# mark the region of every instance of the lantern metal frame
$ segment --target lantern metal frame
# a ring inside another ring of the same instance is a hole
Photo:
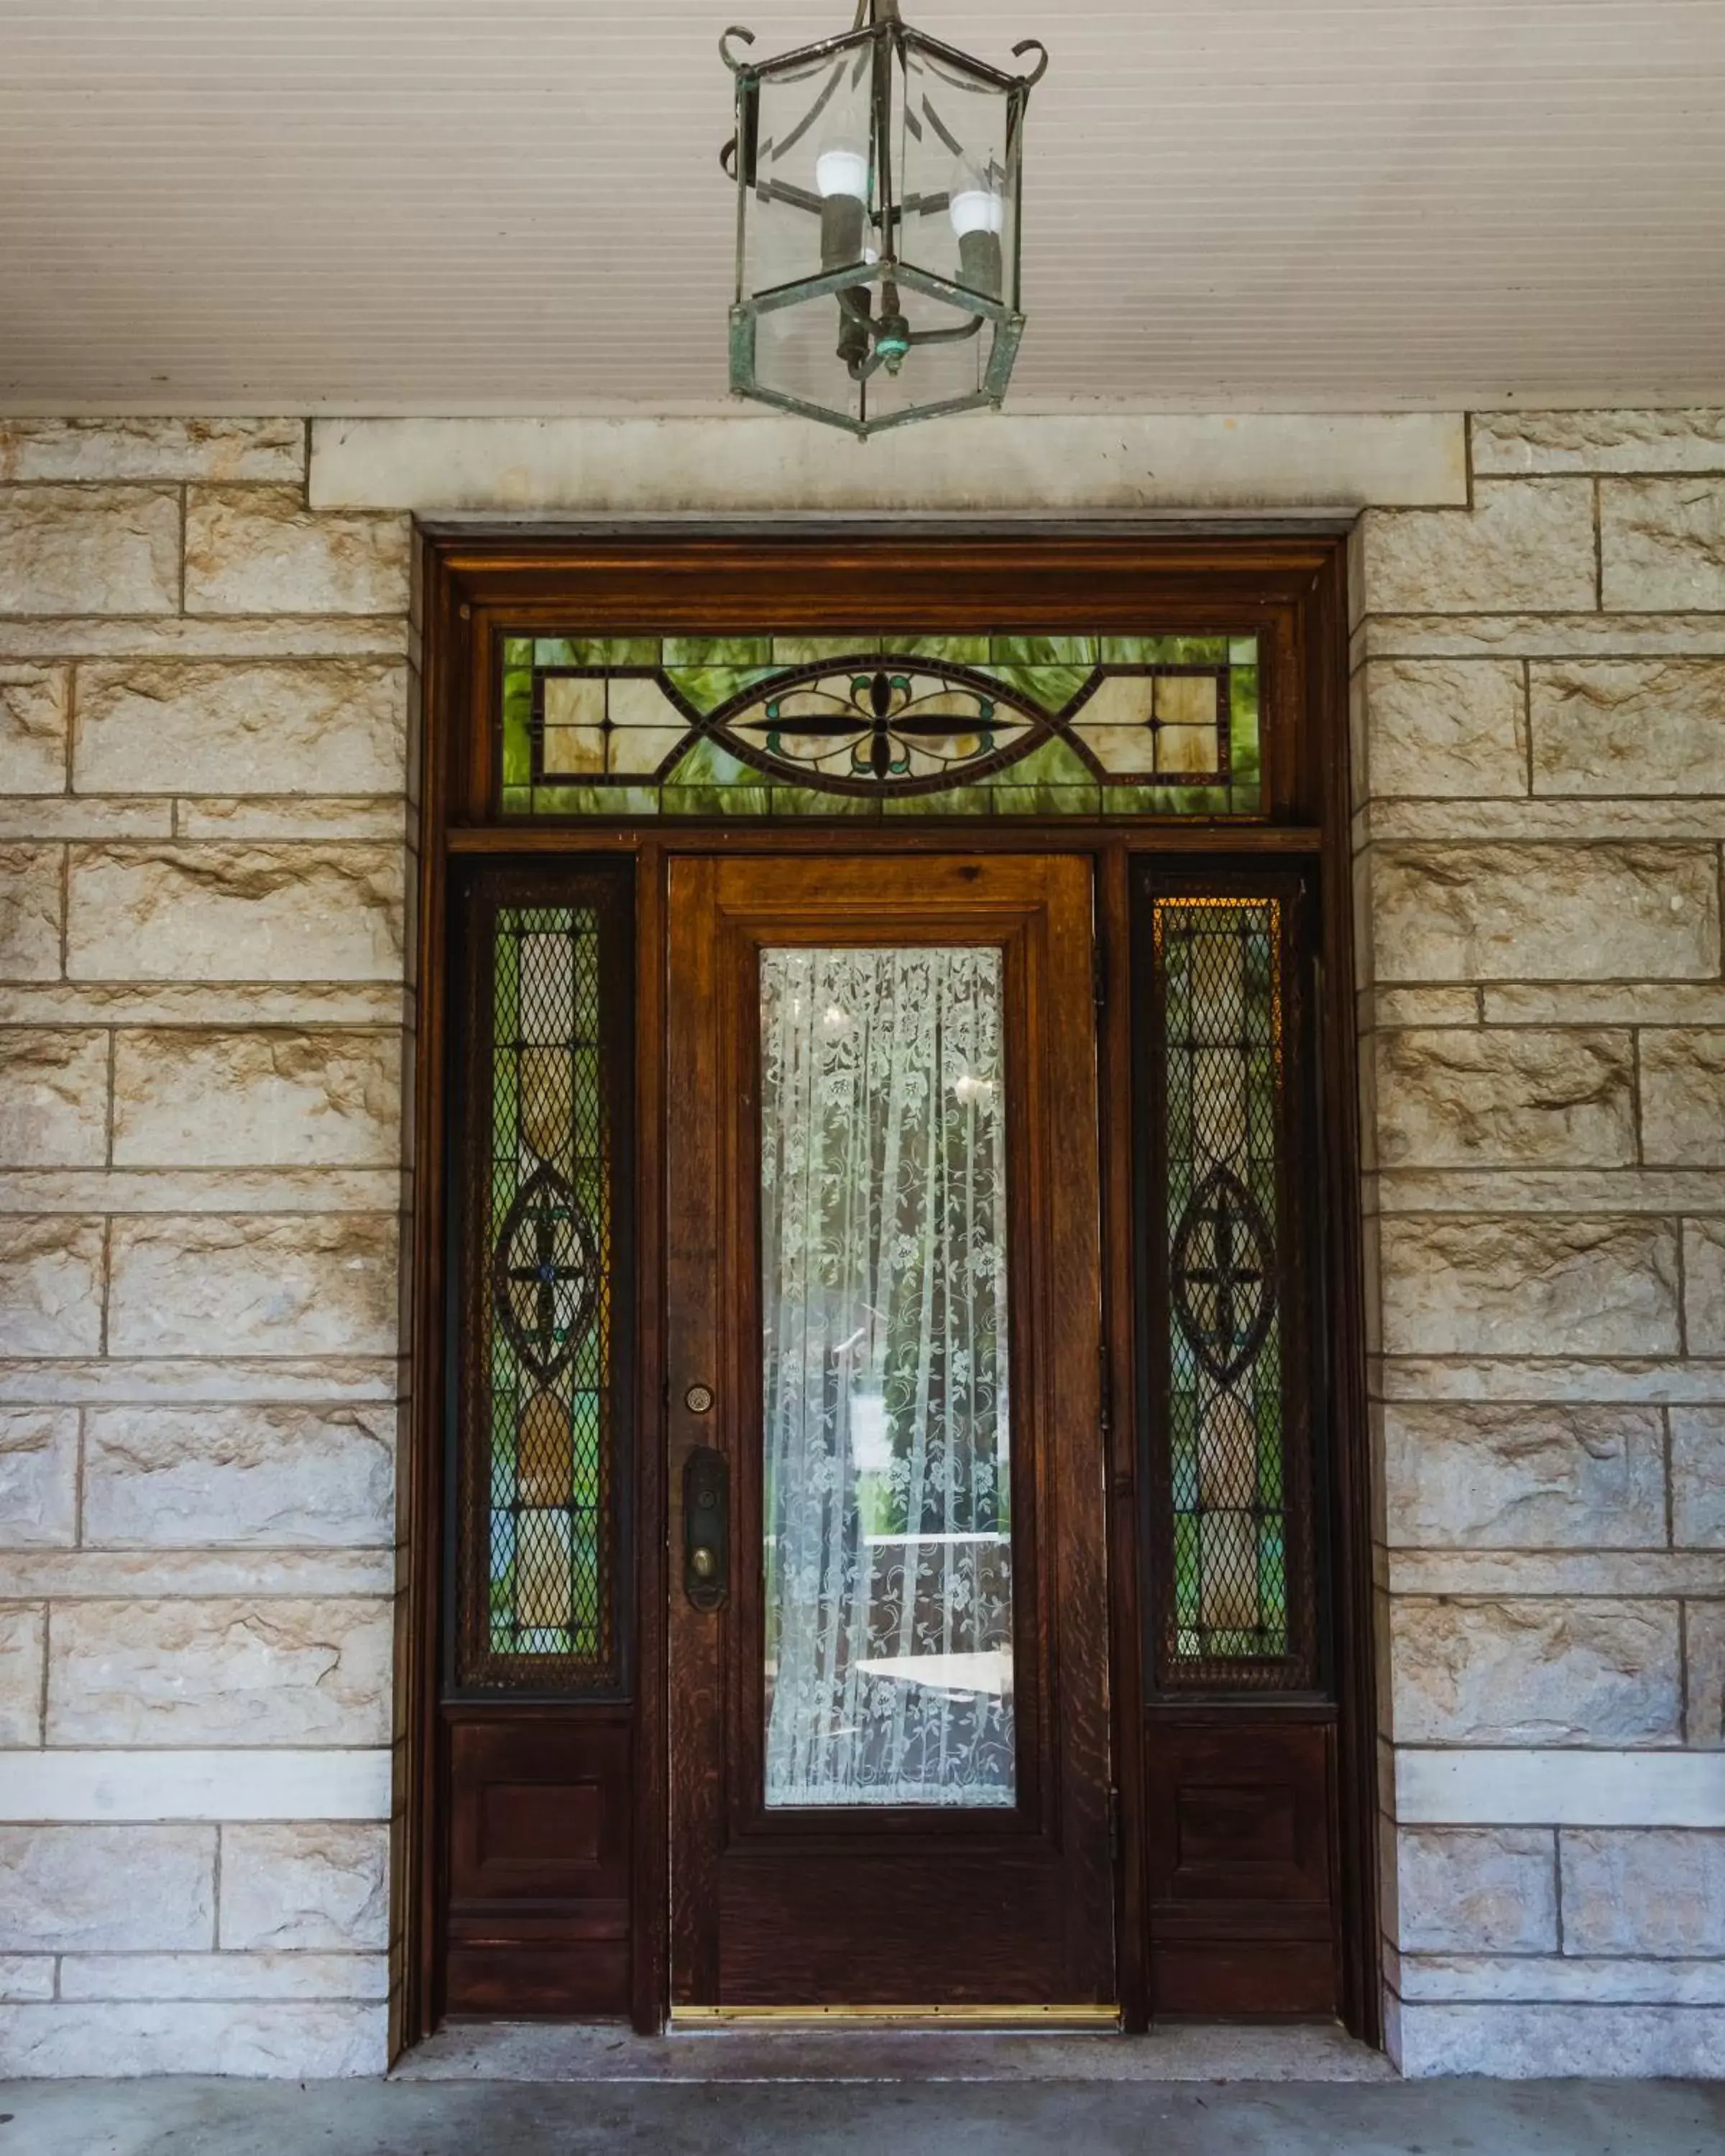
[[[720,154],[721,164],[737,188],[737,280],[730,320],[730,386],[733,393],[845,430],[859,438],[926,418],[1002,404],[1026,321],[1019,303],[1023,126],[1029,92],[1047,69],[1049,54],[1039,39],[1027,38],[1012,47],[1013,57],[1037,56],[1026,74],[1009,74],[902,23],[898,0],[858,0],[855,22],[850,30],[757,63],[732,51],[732,44],[753,44],[753,33],[733,24],[720,38],[720,55],[736,79],[736,131]],[[946,207],[945,197],[901,198],[893,153],[895,73],[904,74],[906,54],[918,55],[1000,94],[1007,104],[1003,194],[1009,192],[1013,222],[997,297],[899,259],[905,213]],[[876,258],[752,292],[747,289],[746,243],[750,198],[788,204],[820,219],[824,205],[820,194],[760,171],[759,101],[762,82],[819,74],[825,85],[790,140],[814,126],[840,73],[871,50],[869,117],[873,206],[865,213]],[[861,417],[764,384],[756,373],[757,326],[762,316],[826,295],[839,299],[841,331],[838,353],[861,391]],[[967,341],[982,333],[992,324],[993,341],[980,388],[973,392],[868,416],[865,383],[883,365],[892,376],[919,346]],[[944,302],[969,317],[952,328],[911,330],[897,310],[897,288]],[[844,295],[879,285],[884,303],[880,316],[845,300]]]

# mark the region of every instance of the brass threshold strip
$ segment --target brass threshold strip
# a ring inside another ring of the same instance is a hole
[[[1118,2027],[1119,2008],[1108,2005],[886,2005],[849,2004],[829,2005],[673,2005],[670,2018],[674,2027],[745,2024],[778,2025],[827,2025],[924,2027],[959,2025],[973,2028],[1101,2030]]]

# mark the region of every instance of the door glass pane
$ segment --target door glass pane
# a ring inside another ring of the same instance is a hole
[[[1015,1801],[1008,1387],[1005,1111],[1002,1040],[1003,954],[996,948],[768,949],[760,955],[767,1804],[1010,1806]]]

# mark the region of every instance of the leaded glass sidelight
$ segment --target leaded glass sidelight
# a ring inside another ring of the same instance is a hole
[[[1167,1686],[1296,1688],[1311,1681],[1309,1481],[1298,1368],[1297,1270],[1288,1250],[1296,1226],[1288,1137],[1295,1045],[1290,957],[1294,886],[1274,891],[1153,894],[1148,905],[1153,1182],[1149,1220],[1162,1290],[1154,1314],[1153,1607],[1156,1676]]]
[[[560,878],[555,901],[528,886],[482,883],[473,895],[462,1295],[467,1340],[460,1416],[456,1679],[464,1686],[603,1690],[618,1682],[619,1437],[627,1409],[616,1381],[622,1282],[619,1208],[628,1117],[626,951],[614,885],[579,876]]]

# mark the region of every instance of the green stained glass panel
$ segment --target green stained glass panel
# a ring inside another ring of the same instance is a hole
[[[501,814],[511,819],[649,818],[656,814],[844,818],[885,814],[1250,818],[1262,814],[1259,648],[1255,636],[1062,636],[1003,631],[935,636],[889,631],[817,636],[506,638],[503,642],[498,775]]]

